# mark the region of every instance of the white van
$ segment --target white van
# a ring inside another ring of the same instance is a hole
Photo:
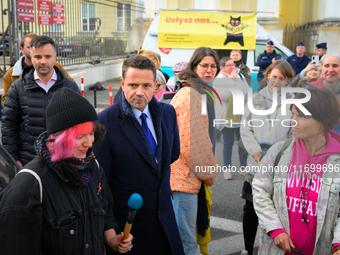
[[[242,59],[245,64],[249,67],[251,71],[252,81],[250,85],[253,89],[253,92],[257,91],[258,87],[258,82],[256,78],[260,67],[256,65],[257,59],[260,54],[264,52],[266,43],[267,41],[272,40],[275,45],[275,49],[276,53],[280,54],[285,59],[294,54],[288,48],[283,45],[276,39],[272,36],[261,26],[257,23],[256,46],[255,50],[241,50],[242,54]],[[177,63],[181,61],[189,61],[195,49],[185,49],[175,48],[171,49],[168,54],[163,53],[158,47],[158,37],[159,19],[159,15],[153,21],[148,31],[143,44],[142,49],[151,50],[156,52],[160,54],[161,58],[161,68],[163,72],[167,73],[170,77],[174,76],[172,71],[172,67]],[[220,58],[225,56],[229,56],[231,50],[219,49],[214,49],[218,54]],[[210,45],[205,45],[208,47]]]

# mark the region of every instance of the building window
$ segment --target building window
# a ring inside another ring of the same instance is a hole
[[[129,31],[131,24],[132,26],[131,22],[132,18],[131,17],[132,13],[131,15],[131,4],[125,4],[125,31]]]
[[[132,19],[131,4],[126,4],[118,3],[117,6],[117,31],[120,32],[129,31],[131,24]]]
[[[82,22],[81,27],[82,25],[82,31],[85,32],[94,32],[96,29],[95,22],[96,24],[95,9],[95,4],[91,3],[92,4],[81,4]]]

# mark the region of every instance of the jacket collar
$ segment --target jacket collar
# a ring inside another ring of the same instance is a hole
[[[145,146],[148,142],[143,131],[141,126],[135,116],[132,110],[130,105],[125,97],[124,92],[122,92],[116,104],[118,104],[117,111],[117,115],[121,120],[119,123],[121,130],[127,138],[133,145],[136,149],[150,164],[156,171],[158,168],[154,157],[149,146]],[[158,146],[162,146],[161,125],[161,117],[164,105],[160,103],[153,97],[149,104],[149,110],[153,119],[154,126],[158,142]],[[160,148],[157,148],[157,154],[158,161],[162,160],[158,156],[159,156]]]
[[[33,65],[24,69],[22,74],[21,79],[23,81],[23,85],[25,88],[26,89],[31,89],[39,87],[41,87],[35,82],[34,77],[34,72],[35,70]],[[58,68],[55,66],[54,65],[54,69],[57,75],[57,80],[53,86],[58,86],[64,83],[66,79],[66,77],[64,73]]]
[[[134,114],[129,103],[128,102],[125,97],[124,91],[123,90],[117,102],[121,105],[122,112],[119,113],[119,116],[122,118],[126,115],[132,114],[134,117]],[[154,118],[157,123],[161,115],[161,112],[163,108],[159,102],[154,98],[156,97],[152,97],[151,101],[149,103],[149,111]]]
[[[264,53],[267,55],[271,55],[276,54],[276,52],[274,48],[273,53],[269,54],[265,51],[267,50],[264,50]]]

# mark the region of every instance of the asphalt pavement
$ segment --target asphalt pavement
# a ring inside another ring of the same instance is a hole
[[[210,223],[211,227],[211,241],[208,245],[209,255],[239,255],[244,248],[244,244],[242,230],[242,223],[244,200],[240,198],[240,195],[244,180],[244,177],[238,173],[233,173],[233,180],[225,180],[223,176],[223,172],[218,172],[213,186],[211,187],[212,193],[211,197],[213,202],[212,206]],[[120,86],[120,82],[118,78],[101,83],[107,90],[96,91],[97,113],[110,106],[110,100],[108,88],[111,84],[113,97],[117,92]],[[216,150],[219,166],[223,166],[223,145],[222,141],[216,141]],[[238,150],[236,142],[233,148],[232,161],[232,165],[239,169]],[[88,99],[91,104],[94,105],[94,91],[89,91],[89,87],[85,87],[84,96]],[[257,247],[253,254],[257,254]],[[258,248],[258,240],[255,244]],[[198,250],[197,255],[200,254]]]
[[[209,255],[239,255],[244,248],[242,225],[243,209],[245,202],[240,196],[241,191],[245,177],[237,173],[233,173],[233,180],[225,180],[223,176],[223,172],[217,172],[217,176],[214,185],[211,187],[212,193],[211,197],[213,202],[211,213],[211,218],[210,222],[211,226],[211,234],[212,240],[208,245]],[[96,91],[97,111],[99,112],[110,105],[109,91],[108,88],[111,84],[113,97],[117,92],[120,86],[120,82],[118,78],[101,83],[107,90],[100,91]],[[216,150],[219,166],[223,166],[223,145],[222,141],[217,141],[216,146]],[[232,160],[232,164],[237,170],[239,169],[238,148],[235,142],[233,149]],[[88,86],[84,92],[84,96],[94,105],[94,91],[89,91]],[[256,248],[253,254],[257,254],[258,248]],[[258,247],[258,241],[257,240],[254,247]],[[199,250],[196,255],[200,255]]]
[[[96,107],[97,112],[99,112],[104,109],[110,106],[110,102],[109,87],[110,85],[112,88],[112,98],[113,98],[119,89],[121,85],[120,83],[120,79],[117,78],[100,83],[104,86],[105,90],[97,90],[95,93],[93,90],[89,90],[90,86],[85,87],[84,94],[84,95],[89,101],[93,106],[95,106],[94,102],[96,101]],[[96,94],[96,98],[95,100],[95,96]]]

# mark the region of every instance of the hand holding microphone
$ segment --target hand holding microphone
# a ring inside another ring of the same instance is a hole
[[[129,209],[128,213],[127,218],[126,224],[124,230],[124,235],[123,240],[125,240],[129,235],[132,227],[133,221],[137,211],[138,210],[142,207],[143,201],[142,197],[137,193],[133,193],[130,197],[128,201],[128,205]]]

